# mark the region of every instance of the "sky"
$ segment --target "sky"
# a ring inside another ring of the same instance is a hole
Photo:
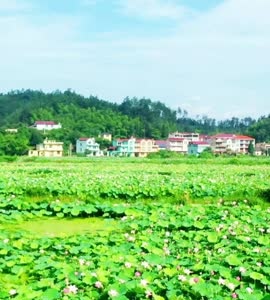
[[[70,89],[85,96],[93,95],[108,101],[121,103],[125,97],[149,98],[154,101],[161,101],[172,109],[183,108],[193,117],[206,115],[212,118],[221,119],[250,116],[254,118],[270,114],[270,0],[76,0],[0,0],[0,92],[5,93],[11,90],[32,89],[47,92]]]

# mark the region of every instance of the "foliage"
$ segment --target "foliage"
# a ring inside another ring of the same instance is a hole
[[[63,238],[51,236],[36,236],[29,232],[10,229],[10,221],[2,216],[2,229],[0,235],[1,248],[0,253],[1,272],[0,281],[0,299],[28,299],[145,299],[150,298],[159,300],[174,299],[211,300],[236,298],[246,300],[261,300],[269,294],[269,274],[270,262],[268,253],[269,249],[269,211],[256,206],[251,208],[247,201],[243,202],[227,203],[222,201],[214,205],[206,205],[186,206],[161,203],[113,204],[108,203],[92,205],[74,202],[69,205],[72,219],[78,217],[78,212],[87,215],[102,213],[103,218],[114,218],[119,224],[106,233],[88,232]],[[20,206],[16,198],[1,200],[2,205],[13,205],[13,210],[8,209],[1,210],[9,214],[9,219],[35,218],[46,213],[49,223],[52,209],[58,214],[60,223],[63,217],[59,208],[66,206],[59,201],[37,203],[32,211],[27,211],[27,205]]]
[[[149,159],[156,159],[160,158],[163,159],[174,158],[178,158],[183,155],[173,151],[167,150],[162,150],[160,151],[151,153],[146,157]]]
[[[60,140],[64,142],[67,148],[70,143],[75,144],[76,139],[83,136],[96,138],[103,132],[110,132],[114,138],[135,136],[139,138],[151,138],[160,139],[167,138],[169,133],[176,131],[187,131],[208,134],[214,134],[218,132],[229,132],[254,136],[259,141],[269,141],[269,118],[263,117],[257,121],[249,117],[241,119],[236,118],[220,121],[203,116],[194,118],[189,117],[187,112],[180,108],[176,111],[171,109],[161,102],[145,98],[139,99],[135,97],[131,98],[125,98],[121,104],[112,103],[98,98],[94,96],[84,97],[70,90],[62,92],[57,90],[51,93],[45,93],[41,91],[25,90],[17,90],[4,94],[0,94],[0,128],[2,132],[0,136],[0,155],[13,153],[17,155],[25,154],[25,147],[33,146],[41,142],[44,137]],[[36,120],[50,120],[62,123],[62,129],[49,131],[44,134],[29,128]],[[8,128],[20,128],[16,138],[9,136],[11,146],[7,146],[5,142],[7,137],[3,131]],[[20,143],[18,146],[14,140],[19,139]]]
[[[250,155],[254,155],[255,151],[255,148],[253,143],[251,142],[250,141],[248,148],[248,152]]]
[[[0,155],[5,155],[9,156],[16,155],[23,155],[27,153],[28,149],[28,140],[26,136],[24,135],[10,134],[6,133],[1,135],[1,132],[0,135]]]
[[[109,140],[101,138],[99,138],[99,137],[94,140],[100,145],[100,149],[103,150],[109,148],[109,147],[111,144],[111,142]]]
[[[258,192],[265,193],[264,197],[269,197],[269,160],[250,157],[238,159],[239,165],[230,164],[230,159],[178,159],[179,165],[174,159],[158,160],[92,160],[80,158],[74,161],[61,159],[49,162],[45,160],[19,160],[13,163],[1,163],[0,186],[0,299],[40,299],[44,300],[69,299],[105,299],[208,300],[228,300],[234,298],[245,300],[266,300],[270,293],[269,271],[270,267],[269,247],[270,241],[270,210],[265,206],[254,205],[254,198]],[[39,220],[67,225],[68,220],[93,217],[108,221],[108,229],[96,230],[91,226],[82,233],[73,232],[66,236],[55,235],[52,226],[48,225],[48,232],[43,234],[31,229],[25,232],[23,224],[29,221],[37,227]],[[240,202],[237,195],[246,197]]]
[[[216,159],[208,160],[203,158],[163,159],[128,160],[120,159],[88,159],[79,158],[71,163],[70,160],[40,161],[36,160],[32,163],[29,161],[12,164],[1,164],[1,171],[0,179],[5,188],[0,191],[3,195],[20,195],[28,197],[75,197],[79,199],[91,201],[93,199],[120,199],[131,201],[142,199],[170,199],[176,201],[188,201],[194,199],[216,199],[221,198],[234,199],[253,199],[259,197],[264,191],[269,189],[269,159],[263,159]],[[240,165],[248,161],[251,165]],[[261,161],[265,163],[260,165]]]
[[[209,147],[208,147],[202,151],[203,152],[199,154],[199,157],[202,158],[210,158],[214,156],[214,154],[211,148]]]
[[[262,116],[264,117],[259,118],[258,122],[254,123],[248,130],[249,134],[250,134],[256,138],[256,141],[261,142],[270,142],[270,115],[267,116],[269,117]]]

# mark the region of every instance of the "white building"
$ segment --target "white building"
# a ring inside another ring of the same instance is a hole
[[[6,131],[4,132],[11,133],[18,133],[18,129],[14,128],[8,128],[4,130]]]
[[[112,140],[112,134],[110,133],[105,132],[101,134],[100,133],[99,138],[101,138],[105,140],[107,140],[111,142]]]
[[[189,140],[183,138],[177,137],[169,137],[167,141],[167,148],[168,150],[180,153],[187,153],[188,151]]]
[[[251,137],[242,135],[229,134],[225,134],[221,133],[223,134],[218,134],[210,138],[210,144],[213,151],[217,153],[224,153],[229,151],[230,152],[247,154],[250,143],[252,143],[255,148],[255,139]]]
[[[174,132],[169,134],[169,138],[180,138],[190,141],[199,141],[200,139],[200,135],[198,133],[184,132]]]
[[[175,133],[170,133],[168,138],[167,141],[167,149],[171,151],[175,151],[176,152],[185,154],[188,153],[188,146],[190,142],[197,142],[201,139],[200,138],[198,133],[184,132],[173,132]]]
[[[43,143],[41,144],[36,145],[36,149],[34,150],[29,150],[28,155],[28,156],[32,156],[51,157],[62,157],[63,155],[63,142],[59,142],[52,140],[45,139]]]
[[[91,156],[101,156],[102,152],[100,150],[100,146],[97,142],[96,144],[95,138],[91,138],[83,137],[81,138],[79,138],[76,142],[76,153],[79,154],[87,154]]]
[[[36,121],[33,126],[33,128],[36,128],[38,130],[46,130],[61,129],[62,127],[63,126],[59,123],[55,123],[54,121]]]
[[[268,155],[269,157],[270,153],[270,143],[265,143],[266,142],[262,143],[257,143],[255,146],[255,155],[259,155],[257,156],[264,155]]]

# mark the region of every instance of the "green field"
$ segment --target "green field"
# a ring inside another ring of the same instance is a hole
[[[145,159],[104,159],[66,158],[56,160],[23,158],[12,162],[0,162],[1,173],[0,178],[0,229],[0,299],[40,299],[44,300],[63,299],[188,299],[225,299],[267,300],[270,296],[270,160],[266,158],[222,158],[210,159],[184,158],[167,160]]]

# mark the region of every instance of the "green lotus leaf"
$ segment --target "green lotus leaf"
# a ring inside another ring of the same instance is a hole
[[[248,275],[253,279],[255,280],[259,280],[259,281],[265,278],[266,277],[262,274],[257,272],[252,272]]]
[[[208,282],[201,282],[194,284],[192,287],[192,289],[196,292],[202,297],[207,297],[211,299],[212,298],[219,293],[220,293],[221,289],[222,289],[219,285],[215,285]]]
[[[6,248],[2,248],[4,249],[0,249],[0,255],[7,255],[8,251],[8,249]]]
[[[219,238],[218,234],[215,232],[209,232],[207,235],[207,239],[209,243],[217,243],[217,242]]]
[[[194,223],[194,227],[199,228],[197,229],[202,229],[206,226],[205,225],[204,223],[199,221],[195,221]]]
[[[229,265],[234,266],[238,266],[242,264],[241,260],[235,255],[233,254],[230,255],[225,258],[225,260]]]
[[[55,215],[59,218],[63,218],[64,217],[64,213],[62,212],[60,212]]]
[[[50,278],[41,278],[37,284],[37,286],[42,288],[52,286],[54,282],[54,279]]]
[[[165,298],[161,296],[154,294],[153,297],[154,300],[165,300]]]
[[[170,277],[176,276],[175,275],[179,272],[175,269],[177,268],[166,268],[164,269],[163,270],[164,274]]]
[[[33,249],[38,249],[40,247],[38,243],[37,242],[33,242],[30,244],[30,248]]]
[[[80,214],[80,210],[78,209],[74,209],[76,208],[72,209],[70,213],[71,213],[72,216],[78,216]]]
[[[258,238],[258,242],[259,244],[267,246],[270,245],[270,240],[268,236],[261,236]]]
[[[43,293],[43,294],[40,299],[43,300],[52,300],[59,299],[60,295],[59,291],[55,289],[51,288],[47,290]]]

